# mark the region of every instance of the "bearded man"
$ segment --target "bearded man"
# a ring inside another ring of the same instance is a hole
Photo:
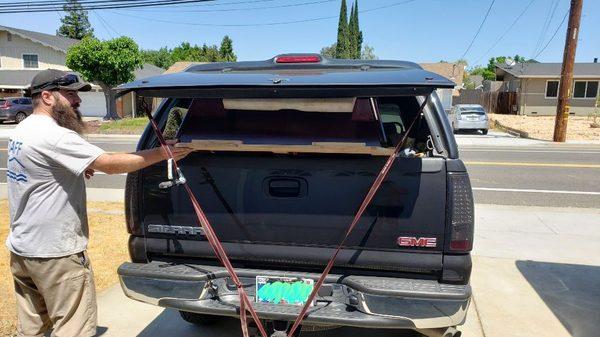
[[[111,174],[132,172],[167,159],[166,153],[160,148],[128,153],[117,153],[109,154],[80,136],[85,126],[78,108],[81,101],[77,91],[89,91],[92,87],[76,75],[52,69],[39,72],[33,79],[30,87],[33,103],[33,113],[16,127],[9,141],[7,179],[10,214],[10,233],[5,243],[11,252],[10,263],[16,293],[18,321],[17,336],[41,336],[53,328],[52,336],[79,337],[96,335],[97,316],[96,299],[92,269],[86,252],[88,240],[88,228],[86,208],[86,196],[84,176],[90,178],[96,170]],[[183,159],[191,149],[171,147],[176,159]]]

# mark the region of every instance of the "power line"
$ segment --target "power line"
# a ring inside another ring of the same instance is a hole
[[[93,14],[95,14],[97,16],[98,20],[102,26],[103,26],[105,30],[111,38],[115,38],[114,37],[100,17],[97,12],[93,12]]]
[[[108,21],[101,16],[99,11],[95,11],[97,12],[94,12],[106,25],[111,30],[115,33],[116,36],[121,36],[121,34],[112,27]]]
[[[465,56],[468,52],[474,43],[480,32],[481,32],[482,28],[488,17],[495,2],[495,0],[492,0],[488,9],[476,33],[472,39],[468,46],[460,58],[460,59],[464,59]]]
[[[319,21],[333,19],[339,19],[338,15],[295,20],[287,21],[281,21],[261,23],[243,24],[220,24],[208,23],[188,22],[176,21],[145,17],[136,15],[120,13],[119,12],[111,11],[111,13],[122,16],[135,18],[143,20],[165,23],[174,24],[193,26],[220,27],[249,27],[272,26],[302,23]],[[414,2],[419,0],[406,0],[403,1],[387,5],[359,11],[359,13],[366,13],[380,10],[394,7]]]
[[[560,1],[558,0],[552,0],[552,2],[548,8],[548,12],[541,32],[535,47],[532,54],[535,54],[542,45],[555,14]]]
[[[556,36],[558,32],[563,25],[569,13],[569,11],[567,11],[564,16],[562,20],[553,34],[546,44],[534,57],[534,59],[535,59],[541,55],[553,40]]]
[[[91,10],[106,9],[137,8],[144,7],[169,6],[190,3],[196,3],[212,1],[215,0],[169,0],[165,1],[147,0],[128,1],[126,0],[116,2],[113,0],[103,0],[108,1],[112,3],[96,4],[88,5],[89,3],[82,4],[81,9],[89,11]],[[17,13],[34,13],[55,11],[52,7],[58,4],[39,4],[41,5],[25,6],[6,5],[3,7],[12,6],[8,8],[0,8],[0,14]],[[64,5],[68,3],[60,3]]]
[[[482,59],[490,53],[500,42],[516,24],[522,17],[536,0],[531,0],[523,10],[515,19],[508,28],[494,43],[481,57],[474,62],[474,64],[478,64],[481,59]]]
[[[304,2],[300,3],[280,5],[270,6],[255,7],[243,8],[237,8],[215,9],[193,10],[183,9],[187,13],[199,13],[222,12],[228,12],[243,11],[268,9],[283,8],[295,7],[312,5],[333,2],[339,0],[319,0],[321,1]],[[156,12],[150,8],[150,10],[130,9],[124,9],[124,11],[133,12],[141,12],[139,11],[148,12]],[[172,10],[172,11],[160,9],[160,13],[181,13],[181,11],[176,10]],[[269,0],[267,1],[273,1]]]

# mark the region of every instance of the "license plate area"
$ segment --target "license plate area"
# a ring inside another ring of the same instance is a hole
[[[259,276],[256,276],[256,292],[255,301],[258,303],[268,303],[282,305],[294,305],[301,306],[305,304],[314,287],[314,280],[310,279],[291,277]]]

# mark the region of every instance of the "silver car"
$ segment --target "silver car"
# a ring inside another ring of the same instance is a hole
[[[452,126],[455,131],[464,130],[472,130],[476,131],[480,130],[485,135],[488,133],[489,123],[488,117],[486,111],[481,105],[473,104],[460,104],[453,106],[449,113],[449,118],[451,122]]]
[[[23,97],[7,97],[3,98],[0,98],[0,122],[5,121],[14,121],[19,123],[32,113],[33,110],[31,98]]]

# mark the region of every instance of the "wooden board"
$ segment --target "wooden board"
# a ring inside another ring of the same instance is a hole
[[[386,148],[374,146],[368,146],[364,143],[326,142],[313,142],[312,145],[279,145],[257,144],[245,144],[239,140],[193,140],[190,142],[175,144],[179,147],[188,147],[200,151],[224,151],[247,152],[261,152],[284,153],[320,153],[343,154],[367,154],[377,156],[388,156],[392,154],[394,150],[393,148]]]

